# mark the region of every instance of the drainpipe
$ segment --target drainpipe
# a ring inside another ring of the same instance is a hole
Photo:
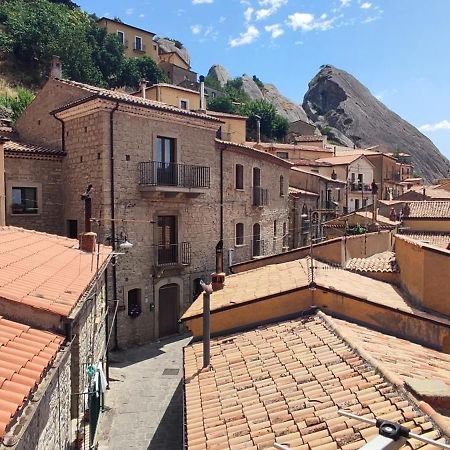
[[[213,290],[211,286],[206,284],[201,280],[200,284],[204,292],[203,295],[203,368],[210,368],[210,295],[212,294]]]
[[[223,241],[224,237],[224,165],[223,152],[223,148],[221,145],[220,150],[220,241],[224,242]]]
[[[205,78],[202,74],[199,78],[200,84],[200,109],[202,112],[206,112],[205,92]]]
[[[111,213],[111,224],[112,248],[114,253],[116,249],[116,241],[115,237],[116,233],[115,218],[115,198],[114,165],[114,114],[117,110],[119,106],[119,102],[117,102],[114,108],[110,112],[110,191]],[[115,311],[118,303],[117,294],[117,280],[116,263],[117,261],[115,256],[113,256],[112,263],[112,270],[113,292]],[[114,349],[118,350],[118,316],[117,313],[114,322]]]
[[[58,118],[54,113],[53,116],[56,120],[60,122],[62,126],[61,129],[61,140],[62,150],[65,154],[65,123],[62,119]]]

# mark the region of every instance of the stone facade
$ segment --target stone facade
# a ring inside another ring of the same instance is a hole
[[[24,409],[16,424],[8,434],[8,445],[0,444],[0,449],[25,450],[34,449],[38,450],[59,449],[63,450],[70,448],[72,434],[71,429],[70,406],[71,398],[70,367],[71,363],[70,354],[70,349],[61,350],[50,370],[41,382],[32,399]]]
[[[225,260],[234,264],[251,259],[254,257],[279,253],[287,249],[288,243],[288,192],[290,164],[269,154],[246,147],[227,143],[218,145],[223,152],[224,182],[224,246]],[[254,206],[254,185],[253,172],[256,168],[260,170],[260,185],[262,189],[267,189],[268,200],[266,205]],[[243,189],[236,188],[236,167],[239,163],[243,168]],[[255,237],[254,228],[255,224],[260,224],[260,251],[255,251]],[[243,224],[243,241],[239,242],[236,235],[236,226],[239,222]],[[281,192],[280,179],[282,179],[283,187]]]
[[[6,212],[6,224],[55,234],[64,234],[64,225],[61,220],[63,214],[62,179],[62,157],[40,157],[38,156],[28,157],[16,154],[15,155],[7,153],[5,159]],[[37,189],[38,209],[37,214],[13,214],[12,207],[12,187],[33,187]]]

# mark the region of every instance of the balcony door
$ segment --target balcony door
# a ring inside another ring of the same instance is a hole
[[[176,264],[178,261],[177,227],[177,220],[176,216],[158,216],[158,238],[157,251],[158,265],[165,265]]]
[[[178,183],[176,160],[176,141],[172,138],[158,136],[157,139],[156,165],[157,177],[157,185],[169,185],[176,186]]]

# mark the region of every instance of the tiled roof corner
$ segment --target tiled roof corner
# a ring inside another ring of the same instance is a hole
[[[347,261],[345,268],[348,270],[358,272],[398,272],[398,268],[394,252],[386,251],[387,252],[378,253],[366,258],[353,258]]]
[[[408,215],[404,217],[405,220],[410,219],[450,219],[450,201],[412,201],[407,203],[410,210]]]
[[[34,145],[12,140],[10,140],[5,143],[4,148],[6,154],[10,153],[14,154],[27,156],[28,155],[35,155],[56,156],[60,157],[66,154],[61,150],[57,150],[46,148],[40,146]]]

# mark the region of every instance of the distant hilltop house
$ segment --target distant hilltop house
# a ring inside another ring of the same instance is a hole
[[[97,22],[100,27],[105,28],[109,33],[116,34],[124,47],[124,52],[127,57],[136,57],[147,56],[153,59],[173,84],[177,85],[186,81],[193,82],[197,82],[197,73],[191,71],[190,62],[186,52],[184,52],[177,48],[176,44],[164,38],[156,38],[156,34],[147,30],[124,23],[120,21],[104,17]]]

